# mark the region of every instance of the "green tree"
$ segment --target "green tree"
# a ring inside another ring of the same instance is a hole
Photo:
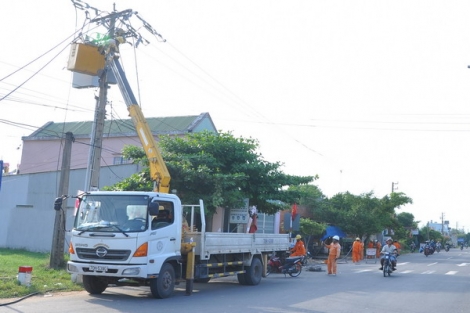
[[[372,192],[356,195],[347,192],[345,193],[340,193],[325,201],[325,203],[320,207],[317,215],[320,221],[330,224],[338,226],[345,232],[353,237],[368,238],[373,234],[378,233],[387,228],[395,229],[399,226],[395,219],[395,208],[408,203],[412,200],[403,194],[392,194],[390,197],[386,196],[380,199],[375,197]]]
[[[302,218],[301,216],[300,221],[300,232],[304,239],[305,245],[307,247],[309,247],[310,240],[315,237],[317,237],[321,236],[324,231],[326,230],[327,225],[323,223],[320,223],[308,218]]]
[[[417,228],[417,223],[414,219],[414,215],[410,213],[406,212],[401,212],[396,216],[397,224],[398,226],[394,229],[395,233],[395,237],[402,240],[406,239],[406,245],[410,244],[412,240],[410,235],[410,231]]]
[[[212,216],[217,207],[235,208],[243,206],[243,199],[248,198],[251,205],[256,205],[260,212],[271,214],[286,208],[298,198],[299,193],[295,190],[290,190],[289,186],[296,186],[312,182],[316,178],[311,176],[295,176],[286,174],[281,171],[282,162],[271,163],[263,159],[262,155],[258,153],[259,143],[254,138],[235,138],[230,132],[217,134],[209,132],[189,133],[184,139],[179,137],[161,136],[159,144],[162,154],[171,176],[171,190],[176,189],[179,197],[186,203],[196,203],[200,199],[204,200],[207,213]],[[148,167],[143,172],[135,174],[131,177],[109,188],[113,190],[152,190],[153,185],[150,181]],[[136,147],[130,148],[126,147],[123,151],[124,158],[132,157],[135,161],[145,164],[145,154]]]
[[[439,240],[442,242],[444,238],[443,238],[442,234],[438,231],[436,231],[428,226],[424,226],[420,229],[419,234],[419,238],[420,242],[423,242],[427,240],[433,240],[437,242]]]

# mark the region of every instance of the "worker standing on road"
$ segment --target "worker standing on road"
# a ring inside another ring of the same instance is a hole
[[[339,243],[339,236],[335,235],[334,237],[333,235],[333,241],[331,244],[327,245],[325,243],[325,245],[329,250],[329,254],[327,264],[328,275],[336,275],[337,271],[337,260],[340,256],[341,250],[341,246]]]
[[[363,246],[361,240],[360,242],[360,238],[355,238],[357,239],[353,242],[352,249],[352,262],[356,264],[362,259],[361,255],[363,250]]]
[[[365,249],[364,248],[365,246],[363,241],[360,241],[361,246],[360,255],[360,260],[363,260],[364,258],[364,253]]]
[[[394,240],[393,244],[396,248],[399,256],[401,253],[401,244],[396,240]]]
[[[381,243],[376,240],[375,239],[376,245],[375,243],[376,249],[376,257],[379,258],[381,253],[382,246]]]

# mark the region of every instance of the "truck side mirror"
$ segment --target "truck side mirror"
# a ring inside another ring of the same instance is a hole
[[[62,207],[62,203],[63,201],[61,197],[59,197],[55,199],[54,204],[54,210],[58,211],[61,210]]]
[[[153,216],[154,216],[158,215],[159,211],[159,203],[157,202],[150,202],[149,205],[149,214]]]

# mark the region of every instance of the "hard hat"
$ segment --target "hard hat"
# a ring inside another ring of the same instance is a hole
[[[355,239],[358,241],[360,241],[360,238],[358,237]]]
[[[333,235],[333,240],[340,240],[339,236],[335,235],[334,237]]]
[[[389,238],[385,241],[389,242],[387,241],[392,241],[393,243],[393,239],[391,238]]]
[[[300,234],[299,234],[297,235],[296,235],[295,239],[298,240],[300,240],[302,238]]]

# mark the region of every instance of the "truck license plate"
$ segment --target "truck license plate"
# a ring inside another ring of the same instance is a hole
[[[107,270],[107,266],[90,266],[89,269],[90,271],[101,272],[106,272]]]

